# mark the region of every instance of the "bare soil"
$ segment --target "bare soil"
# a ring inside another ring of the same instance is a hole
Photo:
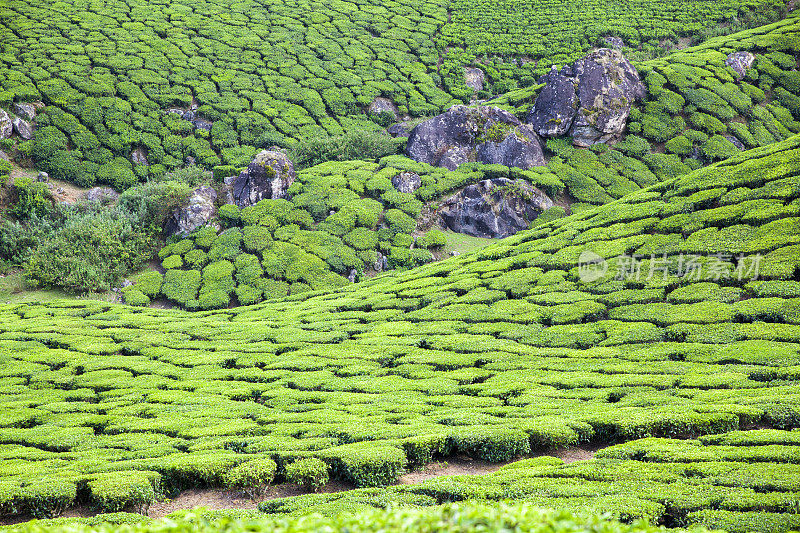
[[[177,511],[203,507],[213,510],[233,509],[238,510],[256,510],[261,501],[302,495],[306,493],[295,484],[283,483],[269,487],[265,493],[257,499],[251,499],[240,492],[220,489],[192,489],[181,492],[178,496],[172,499],[153,503],[149,508],[147,516],[155,519],[164,517]],[[413,485],[441,476],[464,475],[483,475],[495,472],[503,466],[528,457],[519,457],[504,463],[492,463],[464,456],[455,456],[447,460],[428,464],[416,470],[407,473],[400,478],[398,485]],[[587,446],[565,448],[546,452],[540,455],[557,457],[568,463],[593,458],[596,451],[604,446]],[[88,517],[97,514],[86,504],[70,508],[63,513],[62,517],[73,518]],[[321,488],[318,493],[336,493],[354,489],[355,485],[338,481],[332,481]],[[0,526],[17,524],[30,520],[30,516],[21,515],[16,517],[0,518]]]
[[[180,510],[202,507],[214,510],[234,509],[241,510],[257,510],[260,501],[301,495],[306,493],[298,486],[293,484],[284,483],[268,487],[264,495],[254,500],[239,492],[219,489],[192,489],[181,492],[176,498],[162,502],[156,502],[151,505],[148,512],[149,518],[160,518]],[[327,484],[320,489],[319,493],[333,493],[351,490],[356,487],[350,484],[335,481]]]

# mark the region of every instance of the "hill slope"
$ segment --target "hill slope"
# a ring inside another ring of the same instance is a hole
[[[605,442],[651,436],[692,436],[763,425],[782,428],[800,426],[800,279],[800,179],[800,136],[795,136],[513,237],[476,252],[396,275],[386,275],[330,293],[308,293],[251,307],[194,314],[71,301],[0,307],[0,443],[0,509],[5,513],[23,510],[46,513],[81,494],[103,503],[120,485],[138,490],[161,482],[170,487],[218,484],[229,466],[269,454],[281,465],[298,457],[317,456],[327,462],[332,474],[364,486],[392,483],[406,464],[421,464],[453,451],[498,462],[531,450],[597,439]],[[589,249],[594,267],[579,269],[579,257]],[[607,258],[605,275],[587,283],[603,266],[596,256]],[[638,280],[630,265],[633,256],[641,260]],[[423,504],[430,496],[416,494],[409,501]],[[775,490],[797,490],[790,483]]]

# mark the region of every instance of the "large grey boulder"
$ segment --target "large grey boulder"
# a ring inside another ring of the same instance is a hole
[[[541,136],[558,136],[566,134],[573,137],[573,143],[578,146],[586,146],[618,140],[623,133],[633,103],[646,95],[646,89],[635,69],[619,50],[603,48],[591,53],[559,71],[553,70],[540,80],[547,84],[541,91],[527,120]]]
[[[456,232],[478,237],[491,238],[503,238],[528,228],[531,222],[543,211],[553,206],[553,201],[545,194],[524,180],[511,180],[507,178],[497,178],[484,180],[476,184],[468,186],[457,193],[443,201],[439,214],[443,226]]]
[[[453,170],[463,163],[470,162],[496,163],[528,169],[534,166],[543,166],[545,162],[539,137],[530,127],[520,122],[515,116],[499,108],[487,106],[473,107],[458,105],[451,108],[446,112],[420,124],[411,131],[406,149],[407,155],[414,160]]]
[[[12,135],[13,131],[13,123],[11,118],[8,113],[4,110],[0,108],[0,139],[8,138]]]
[[[198,228],[208,223],[216,214],[216,208],[215,204],[217,197],[217,193],[212,187],[206,186],[202,186],[192,192],[184,207],[177,208],[166,224],[164,230],[167,235],[186,235]]]
[[[242,171],[233,183],[233,194],[234,202],[237,206],[242,207],[253,205],[264,199],[274,199],[283,198],[296,177],[292,162],[284,153],[276,150],[264,150],[257,155],[246,169]]]
[[[541,90],[527,119],[532,128],[541,136],[550,137],[562,136],[567,133],[574,120],[578,105],[578,100],[575,88],[575,82],[571,75],[571,69],[564,69],[560,72],[553,66],[548,74],[538,80],[545,85]]]
[[[23,139],[28,140],[33,139],[34,129],[33,125],[29,122],[19,117],[14,117],[12,121],[14,131]]]
[[[25,120],[30,122],[33,121],[36,115],[36,108],[33,104],[27,103],[13,103],[13,113]]]
[[[739,51],[729,54],[725,61],[726,65],[731,67],[738,75],[739,79],[743,78],[748,70],[752,67],[755,61],[755,57],[751,52],[745,51]]]

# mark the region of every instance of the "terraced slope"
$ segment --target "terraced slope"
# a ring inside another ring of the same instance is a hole
[[[633,110],[626,139],[612,147],[600,143],[587,150],[573,148],[567,138],[548,141],[549,165],[524,171],[497,165],[466,164],[451,172],[398,156],[388,156],[377,162],[354,161],[328,162],[299,172],[286,200],[265,200],[240,212],[232,206],[226,206],[221,225],[231,227],[224,238],[207,228],[186,240],[162,249],[163,268],[169,272],[167,284],[154,272],[152,283],[128,289],[126,301],[144,305],[153,297],[166,297],[188,310],[227,307],[234,297],[245,304],[310,289],[328,289],[347,284],[347,276],[354,270],[359,279],[374,268],[379,253],[388,257],[386,268],[406,268],[432,261],[438,239],[418,240],[415,251],[409,251],[413,233],[422,233],[434,222],[437,205],[456,190],[488,178],[506,177],[526,180],[560,203],[543,216],[543,221],[581,212],[738,153],[740,149],[764,146],[800,133],[800,73],[797,69],[800,40],[800,17],[795,16],[768,26],[713,39],[704,44],[638,65],[648,87],[648,96],[641,108]],[[757,60],[743,78],[724,64],[728,53],[750,51]],[[399,193],[389,181],[402,172],[418,173],[423,185],[413,193]],[[502,102],[523,117],[536,91],[508,94]],[[276,257],[294,257],[294,268]]]
[[[81,497],[98,503],[150,499],[157,488],[218,484],[230,466],[268,455],[282,465],[299,457],[316,456],[326,461],[332,474],[364,487],[392,483],[406,465],[422,464],[450,451],[499,462],[541,448],[590,441],[626,441],[641,437],[705,435],[758,425],[782,428],[800,426],[800,279],[800,135],[662,183],[611,203],[517,235],[474,253],[358,284],[330,293],[306,293],[252,307],[194,314],[74,301],[0,307],[0,509],[4,514],[27,510],[45,515]],[[579,258],[587,249],[609,261],[596,261],[579,269]],[[635,254],[641,275],[629,267]]]
[[[122,189],[186,164],[188,157],[205,167],[246,165],[257,149],[369,126],[380,129],[362,113],[377,95],[392,99],[401,113],[419,116],[436,114],[458,101],[469,101],[474,92],[463,84],[463,66],[483,64],[484,44],[507,57],[504,61],[486,59],[487,91],[481,97],[500,94],[519,86],[528,87],[553,64],[571,61],[595,44],[603,30],[656,45],[658,39],[692,34],[735,16],[783,5],[780,0],[761,0],[709,2],[699,0],[639,1],[624,4],[588,1],[579,4],[533,0],[485,9],[485,5],[454,2],[449,24],[447,2],[347,2],[294,2],[209,0],[161,3],[115,0],[105,4],[13,1],[0,3],[0,107],[13,109],[13,103],[41,100],[46,106],[37,119],[40,129],[34,142],[18,142],[20,158],[32,156],[38,167],[59,178],[91,187],[96,181]],[[131,163],[131,153],[139,149],[150,165]],[[524,14],[550,20],[546,25],[532,24]],[[182,113],[193,105],[198,106],[191,122]],[[594,25],[597,18],[605,19],[607,25]],[[522,33],[524,43],[510,36]],[[534,60],[518,65],[523,57]]]
[[[496,473],[480,476],[452,476],[436,478],[416,486],[401,486],[378,490],[364,489],[334,494],[310,495],[263,502],[259,508],[269,513],[301,515],[317,512],[328,515],[385,506],[389,502],[395,505],[431,505],[464,500],[519,500],[538,507],[597,513],[610,513],[616,518],[627,521],[640,517],[670,527],[704,526],[734,532],[783,532],[800,526],[797,504],[800,468],[800,435],[797,431],[755,430],[705,436],[697,440],[648,438],[600,450],[595,459],[564,465],[560,459],[543,457],[520,461],[501,467]]]

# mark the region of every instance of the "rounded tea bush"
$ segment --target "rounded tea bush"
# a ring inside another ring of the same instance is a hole
[[[300,485],[305,489],[309,491],[315,492],[329,481],[328,465],[320,459],[314,458],[307,458],[298,460],[286,466],[286,477],[289,482]]]

